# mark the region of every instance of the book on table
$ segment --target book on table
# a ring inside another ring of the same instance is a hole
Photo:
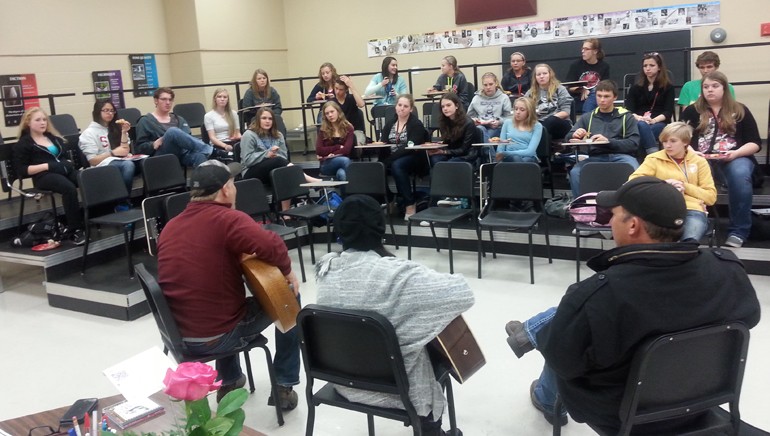
[[[131,401],[125,400],[104,408],[103,413],[111,422],[121,429],[125,429],[138,424],[149,420],[166,412],[164,407],[147,398],[144,399]]]

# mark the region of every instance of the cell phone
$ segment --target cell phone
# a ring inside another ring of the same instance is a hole
[[[79,399],[75,402],[72,405],[61,417],[59,422],[61,426],[71,426],[73,421],[73,417],[76,417],[79,424],[82,424],[84,420],[84,416],[88,413],[89,414],[98,408],[98,398],[86,398],[84,399]]]

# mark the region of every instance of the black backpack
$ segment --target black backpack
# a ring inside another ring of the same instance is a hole
[[[25,247],[29,248],[39,244],[45,243],[49,240],[55,238],[56,232],[56,227],[59,225],[55,218],[51,212],[46,212],[43,216],[33,223],[28,224],[27,229],[11,241],[11,245],[14,247]]]

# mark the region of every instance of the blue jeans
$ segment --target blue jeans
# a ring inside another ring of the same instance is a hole
[[[108,165],[117,167],[120,171],[124,182],[127,188],[128,193],[130,198],[130,196],[133,184],[133,180],[135,172],[135,162],[128,160],[114,160],[108,164]]]
[[[243,319],[231,331],[216,339],[205,343],[191,342],[185,342],[191,355],[204,355],[238,350],[244,348],[272,323],[253,297],[247,297],[247,312]],[[275,353],[273,361],[278,385],[291,386],[299,384],[300,355],[297,327],[284,334],[275,329]],[[218,373],[218,379],[223,381],[223,385],[233,384],[242,376],[239,353],[233,355],[216,361],[216,369]]]
[[[501,131],[501,127],[496,128],[485,126],[476,126],[482,132],[483,138],[483,142],[489,142],[491,137],[499,137]]]
[[[746,241],[749,235],[751,227],[751,212],[753,189],[751,176],[755,165],[751,158],[739,157],[730,162],[710,161],[714,178],[721,182],[726,183],[728,188],[729,220],[729,225],[728,229],[729,235],[735,235]]]
[[[196,167],[208,159],[213,150],[212,146],[189,134],[176,127],[172,127],[167,130],[163,136],[163,142],[154,155],[172,154],[177,156],[182,164],[187,167]]]
[[[546,363],[538,380],[538,384],[533,391],[538,401],[547,409],[552,410],[558,393],[555,373]],[[543,326],[549,323],[556,314],[557,308],[552,307],[534,316],[524,322],[524,329],[530,341],[535,348],[538,348],[536,337],[537,333],[541,330]],[[566,414],[566,410],[562,408],[562,414]]]
[[[539,161],[536,156],[524,156],[520,155],[506,154],[503,158],[502,162],[531,162],[538,163]]]
[[[449,155],[438,154],[430,156],[430,161],[431,169],[436,163],[445,161],[450,162],[468,162],[474,165],[473,159],[471,159],[467,156],[455,156]]]
[[[405,205],[410,206],[415,204],[414,194],[412,190],[411,175],[417,172],[419,157],[414,153],[405,155],[393,161],[390,166],[392,176],[393,176],[398,194],[402,196]]]
[[[643,155],[650,154],[659,150],[658,141],[659,136],[666,124],[664,123],[657,123],[650,125],[643,121],[638,122],[638,126],[640,137],[640,149]]]
[[[330,176],[334,176],[335,180],[340,181],[346,181],[346,170],[350,163],[350,159],[345,156],[337,156],[332,158],[324,160],[320,165],[320,174]]]
[[[694,239],[700,241],[708,229],[708,219],[706,213],[693,210],[687,210],[687,213],[684,225],[684,231],[681,240],[690,239]]]
[[[576,112],[587,113],[592,111],[598,107],[597,100],[596,102],[595,88],[589,89],[589,94],[584,101],[579,101],[579,97],[575,99],[576,107]]]
[[[624,162],[630,164],[634,169],[638,168],[639,164],[635,157],[627,154],[603,154],[601,155],[591,156],[588,158],[577,163],[570,171],[570,182],[573,198],[575,198],[579,195],[580,179],[580,175],[582,168],[586,163],[593,162]]]

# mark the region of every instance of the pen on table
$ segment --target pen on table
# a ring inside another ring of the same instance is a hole
[[[82,435],[78,421],[77,417],[75,416],[72,417],[73,423],[73,428],[75,429],[76,435],[77,436],[82,436]]]

